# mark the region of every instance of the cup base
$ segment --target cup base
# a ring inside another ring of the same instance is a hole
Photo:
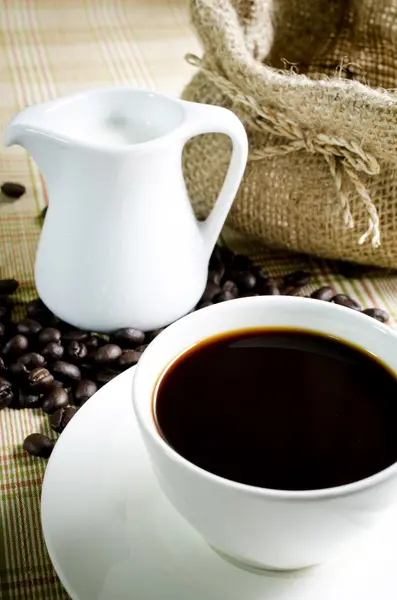
[[[223,559],[230,563],[236,567],[257,574],[267,575],[271,572],[282,572],[287,574],[290,572],[305,571],[314,568],[319,565],[315,564],[306,566],[301,566],[289,568],[282,568],[270,565],[264,565],[250,562],[235,556],[232,556],[210,545],[210,548]]]

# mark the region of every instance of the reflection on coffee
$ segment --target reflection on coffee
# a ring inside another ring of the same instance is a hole
[[[230,480],[259,487],[283,490],[311,490],[333,487],[357,481],[379,472],[397,461],[397,378],[368,352],[334,338],[304,330],[267,328],[231,332],[202,341],[176,359],[162,374],[154,393],[154,411],[157,425],[162,436],[177,453],[204,470]]]

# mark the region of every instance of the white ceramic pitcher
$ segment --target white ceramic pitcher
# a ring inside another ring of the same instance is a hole
[[[190,311],[199,300],[205,287],[209,258],[240,184],[247,158],[247,138],[243,125],[233,113],[223,108],[171,99],[159,94],[126,87],[116,87],[90,91],[27,108],[17,115],[6,128],[4,137],[5,145],[19,144],[32,155],[44,175],[49,196],[49,206],[37,253],[35,271],[36,286],[42,300],[56,315],[75,326],[94,331],[106,332],[129,326],[149,330],[169,324]],[[181,159],[184,144],[192,136],[218,131],[231,137],[233,152],[225,182],[211,214],[203,224],[196,220],[187,193],[183,177]]]

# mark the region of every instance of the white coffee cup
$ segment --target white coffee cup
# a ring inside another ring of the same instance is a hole
[[[397,500],[397,463],[368,478],[339,487],[310,491],[281,491],[254,487],[234,482],[212,474],[194,465],[175,452],[161,437],[155,424],[153,399],[156,382],[170,362],[197,342],[220,333],[250,328],[282,326],[329,334],[365,349],[377,357],[393,371],[397,373],[397,334],[390,328],[353,310],[322,301],[291,297],[254,297],[230,301],[197,311],[177,321],[158,336],[147,349],[136,369],[133,386],[133,401],[139,425],[161,489],[179,513],[197,530],[213,549],[240,565],[253,568],[296,569],[322,563],[372,526],[379,516]]]

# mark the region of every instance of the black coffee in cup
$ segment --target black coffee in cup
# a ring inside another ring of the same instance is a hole
[[[384,469],[397,461],[397,378],[381,362],[364,350],[331,337],[303,330],[266,328],[231,332],[202,341],[176,359],[162,374],[154,393],[154,412],[159,432],[171,447],[188,461],[209,472],[230,480],[259,487],[283,490],[311,490],[334,487],[358,481]]]

